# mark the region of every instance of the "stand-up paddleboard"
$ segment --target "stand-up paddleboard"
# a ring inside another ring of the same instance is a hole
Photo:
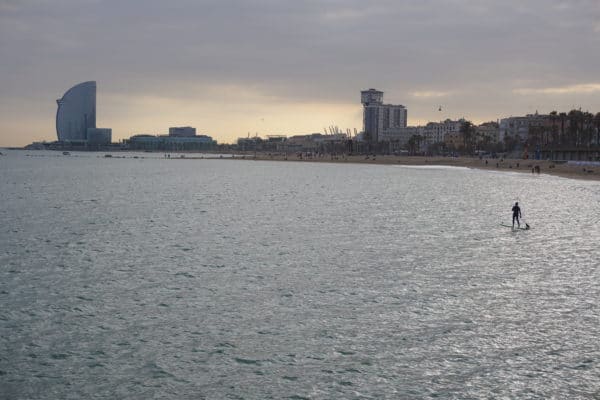
[[[518,230],[528,230],[532,228],[527,224],[525,224],[525,226],[518,227],[518,226],[513,227],[512,225],[504,224],[505,223],[500,223],[501,226],[506,227],[513,228],[511,229]]]

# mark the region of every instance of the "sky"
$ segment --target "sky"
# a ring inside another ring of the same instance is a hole
[[[113,142],[141,133],[166,134],[170,126],[192,126],[222,143],[234,143],[237,137],[318,133],[333,125],[343,129],[362,129],[361,90],[372,88],[384,91],[384,102],[407,106],[409,125],[462,117],[477,123],[536,112],[565,111],[575,108],[600,112],[600,1],[596,0],[380,0],[254,0],[0,0],[0,146],[21,146],[36,141],[56,141],[55,120],[56,102],[72,85],[89,80],[97,81],[97,127],[113,128]]]

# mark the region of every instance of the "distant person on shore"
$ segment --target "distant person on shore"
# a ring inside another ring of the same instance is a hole
[[[514,230],[514,225],[516,219],[518,226],[519,228],[520,226],[520,220],[518,219],[522,218],[521,211],[520,206],[519,208],[518,202],[515,202],[514,206],[512,208],[513,215],[512,220],[512,226]]]

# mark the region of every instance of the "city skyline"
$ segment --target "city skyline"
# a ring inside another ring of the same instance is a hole
[[[552,1],[511,2],[451,0],[413,3],[340,1],[310,2],[199,2],[177,1],[165,5],[158,1],[124,4],[111,1],[9,1],[0,2],[0,55],[5,63],[0,71],[0,146],[21,146],[38,140],[55,141],[56,100],[74,83],[95,80],[103,89],[97,93],[97,117],[113,129],[114,142],[139,133],[166,133],[171,126],[191,126],[221,142],[231,142],[248,135],[319,133],[332,124],[344,129],[362,127],[362,108],[359,91],[373,87],[385,92],[386,102],[407,106],[409,126],[462,117],[477,123],[539,111],[600,110],[600,80],[597,75],[600,57],[594,50],[600,41],[600,3],[584,0],[574,2]]]

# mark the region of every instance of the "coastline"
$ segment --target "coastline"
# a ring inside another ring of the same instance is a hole
[[[582,180],[600,181],[600,166],[583,166],[547,160],[476,158],[472,157],[439,157],[382,155],[375,156],[355,155],[349,156],[341,155],[333,158],[327,154],[322,157],[301,158],[294,154],[287,155],[274,153],[252,153],[250,154],[234,154],[234,158],[226,158],[237,160],[243,159],[248,160],[307,162],[342,163],[386,165],[423,166],[444,166],[473,168],[482,170],[527,173],[533,175],[549,175]]]
[[[300,157],[295,153],[288,153],[286,157],[285,153],[251,152],[221,152],[209,151],[201,153],[191,152],[175,152],[153,151],[149,154],[175,154],[179,155],[168,158],[172,160],[186,160],[209,159],[236,160],[287,161],[292,162],[368,164],[379,165],[426,166],[442,166],[472,168],[490,171],[527,173],[533,175],[548,175],[574,179],[593,181],[600,181],[600,165],[576,165],[577,160],[570,163],[566,161],[519,159],[480,158],[474,157],[411,156],[397,155],[379,155],[375,156],[355,155],[346,155],[342,154],[337,156],[325,155],[321,157]],[[92,153],[104,154],[104,157],[113,157],[114,151],[104,152],[98,150]],[[15,148],[1,148],[3,149],[27,151],[25,149]],[[61,151],[49,150],[58,156]],[[122,158],[116,154],[114,158]],[[143,154],[140,158],[144,158]]]

